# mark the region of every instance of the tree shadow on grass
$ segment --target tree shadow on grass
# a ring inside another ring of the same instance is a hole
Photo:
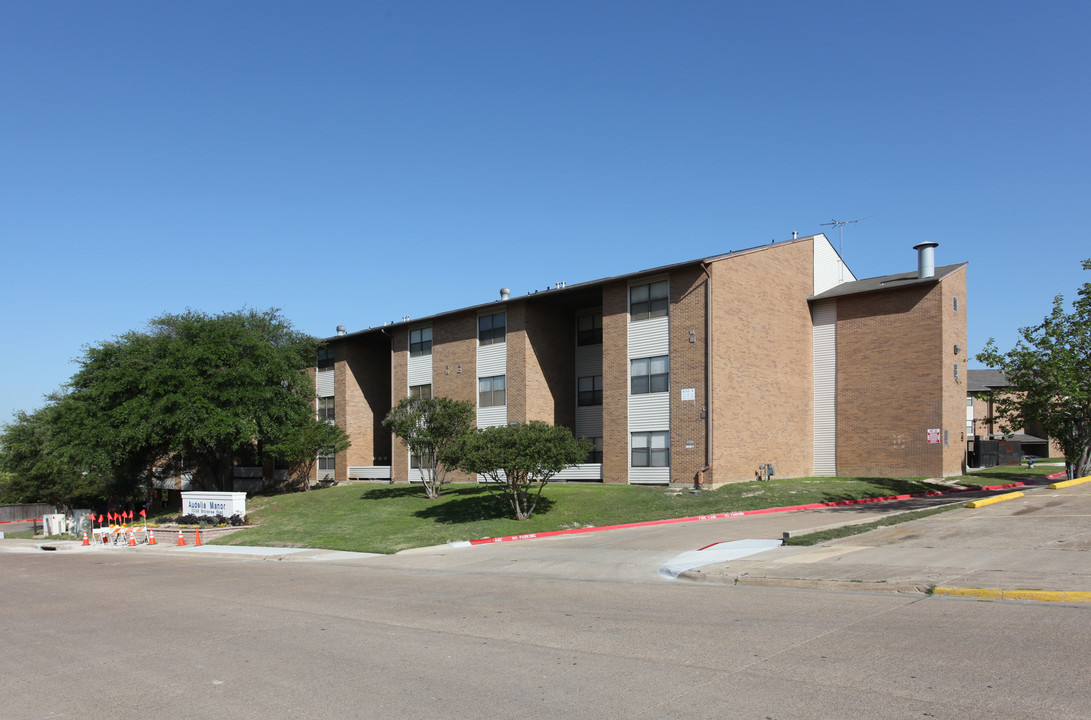
[[[401,485],[393,486],[381,487],[370,489],[363,493],[360,499],[367,500],[375,500],[396,499],[415,496],[415,495],[424,496],[424,491],[422,486],[418,485]]]
[[[440,524],[457,524],[504,519],[514,519],[514,512],[511,507],[504,499],[490,493],[481,487],[476,493],[460,493],[461,497],[444,499],[442,495],[438,503],[412,513],[414,516],[424,519],[429,519]],[[543,495],[538,501],[534,515],[547,513],[555,505],[554,501]]]

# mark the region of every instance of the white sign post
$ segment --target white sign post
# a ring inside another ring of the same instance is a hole
[[[236,514],[246,517],[246,492],[182,492],[182,515],[211,516],[219,515],[228,518]]]

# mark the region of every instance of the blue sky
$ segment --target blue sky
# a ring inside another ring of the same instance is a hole
[[[2,244],[0,422],[17,409],[32,410],[71,376],[82,347],[111,338],[166,312],[279,308],[301,330],[319,336],[490,301],[504,285],[517,295],[561,281],[574,283],[818,232],[831,220],[861,220],[844,231],[844,257],[858,278],[912,270],[918,241],[937,241],[937,265],[969,260],[969,350],[975,354],[992,335],[1004,350],[1015,343],[1017,328],[1041,321],[1057,292],[1070,297],[1090,276],[1078,264],[1091,255],[1088,239],[1089,91],[1086,37],[1091,15],[1088,3],[942,2],[548,2],[22,2],[0,1],[0,240]]]

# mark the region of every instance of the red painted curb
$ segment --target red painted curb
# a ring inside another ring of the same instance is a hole
[[[570,529],[472,540],[467,542],[471,545],[479,545],[595,532],[608,530],[650,526],[754,515],[841,506],[846,506],[920,497],[940,496],[971,491],[1007,489],[1026,486],[1022,481],[1002,485],[958,488],[947,491],[926,492],[873,498],[867,498],[771,508],[721,513],[709,515],[621,524],[617,525]]]

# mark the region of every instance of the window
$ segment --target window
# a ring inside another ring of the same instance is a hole
[[[318,418],[323,419],[332,424],[335,422],[335,412],[334,397],[320,397],[318,400]]]
[[[667,279],[647,284],[630,286],[630,320],[636,321],[668,315],[669,293],[669,287]]]
[[[410,465],[411,469],[416,469],[418,470],[422,468],[422,459],[424,462],[423,468],[432,469],[431,456],[431,452],[425,452],[419,454],[415,453],[410,455]]]
[[[647,432],[631,433],[631,467],[670,467],[670,448],[669,431],[660,431],[656,432]]]
[[[631,364],[631,395],[664,392],[669,392],[669,356],[659,356],[650,358],[632,359]]]
[[[334,354],[332,348],[322,348],[318,350],[317,357],[317,368],[320,370],[332,368],[334,365]]]
[[[602,376],[591,376],[578,378],[578,406],[595,406],[603,404],[603,397],[602,393],[603,385],[603,380]]]
[[[505,312],[495,313],[495,314],[479,316],[479,345],[487,345],[505,342],[506,320]]]
[[[959,308],[959,300],[957,296],[953,296],[953,309],[956,313],[957,312]]]
[[[505,379],[505,375],[491,377],[479,378],[479,407],[486,407],[503,406],[506,404]]]
[[[586,463],[599,464],[603,462],[603,437],[587,437],[583,439],[591,441],[593,445],[592,449],[589,452],[585,461]]]
[[[581,315],[577,317],[577,346],[584,346],[602,344],[602,314],[591,314]]]
[[[426,327],[410,331],[410,356],[415,357],[432,355],[432,327]]]
[[[412,398],[428,399],[432,397],[432,384],[424,384],[422,385],[411,386],[409,389],[409,397]]]
[[[959,380],[959,366],[956,362],[953,366],[954,374],[954,378],[955,380]]]
[[[318,470],[334,471],[336,469],[335,464],[335,455],[318,455]]]

